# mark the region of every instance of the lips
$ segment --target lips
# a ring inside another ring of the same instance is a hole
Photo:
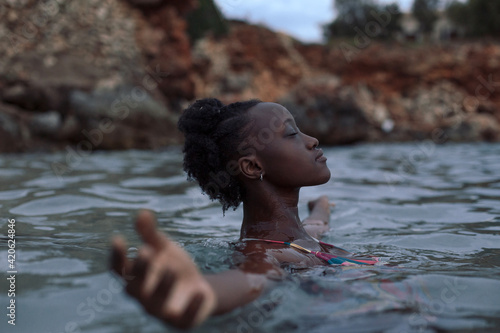
[[[318,151],[317,155],[315,159],[316,162],[324,162],[328,159],[323,155],[323,153],[322,149],[318,149]]]

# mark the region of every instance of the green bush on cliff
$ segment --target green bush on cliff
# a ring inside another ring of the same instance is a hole
[[[334,0],[333,5],[336,12],[336,18],[330,23],[323,26],[323,34],[326,41],[338,38],[354,37],[360,33],[359,31],[374,30],[369,32],[373,35],[373,38],[384,39],[390,38],[395,32],[400,30],[399,20],[401,13],[398,4],[394,3],[383,5],[379,5],[375,0]]]
[[[228,23],[222,13],[213,0],[198,0],[198,8],[193,11],[186,17],[188,24],[188,33],[191,41],[193,42],[198,39],[202,38],[205,34],[210,33],[217,37],[222,36],[228,33],[229,29]]]
[[[412,7],[412,12],[413,16],[417,19],[420,24],[421,30],[425,33],[430,33],[433,29],[438,16],[437,14],[439,1],[437,0],[414,0]]]
[[[485,36],[498,37],[500,34],[500,1],[482,0],[469,0],[465,3],[454,0],[448,7],[447,12],[448,17],[456,24],[465,28],[467,35],[475,37],[481,37]]]

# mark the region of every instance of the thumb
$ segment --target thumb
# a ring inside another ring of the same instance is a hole
[[[126,256],[126,247],[125,240],[121,237],[117,236],[112,239],[112,249],[110,261],[110,265],[113,271],[114,271],[119,275],[123,277],[126,275],[130,265]]]
[[[156,250],[160,250],[164,248],[168,245],[169,241],[167,237],[161,232],[156,228],[156,219],[153,213],[147,210],[143,210],[139,212],[136,221],[136,229],[139,234],[144,242],[149,245]]]

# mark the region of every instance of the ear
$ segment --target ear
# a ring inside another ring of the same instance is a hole
[[[255,180],[259,179],[262,172],[262,168],[260,163],[256,157],[255,155],[248,155],[250,156],[246,156],[239,158],[238,162],[241,173],[246,178]]]

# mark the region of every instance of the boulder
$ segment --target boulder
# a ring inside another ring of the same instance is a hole
[[[108,133],[96,148],[103,149],[142,148],[154,148],[179,141],[179,135],[173,132],[178,112],[193,96],[189,40],[185,32],[184,14],[196,5],[196,0],[131,1],[111,0],[82,2],[76,1],[57,1],[41,2],[25,1],[0,6],[0,100],[5,107],[0,108],[2,123],[2,137],[21,144],[5,144],[0,149],[15,150],[36,150],[45,145],[62,146],[76,144],[85,139],[82,131],[90,132],[102,125],[103,119],[113,119],[114,130]],[[124,118],[110,116],[114,112]],[[20,17],[32,18],[26,21]]]
[[[306,80],[300,83],[285,96],[277,101],[287,108],[293,115],[299,127],[303,132],[316,137],[322,144],[331,145],[352,143],[364,140],[368,138],[373,127],[370,123],[365,113],[360,107],[356,100],[357,92],[348,86],[343,87],[339,83],[338,77],[323,77],[318,79]]]
[[[487,114],[475,114],[467,116],[450,126],[444,128],[444,134],[448,141],[481,141],[496,142],[500,141],[500,127],[494,116]]]

